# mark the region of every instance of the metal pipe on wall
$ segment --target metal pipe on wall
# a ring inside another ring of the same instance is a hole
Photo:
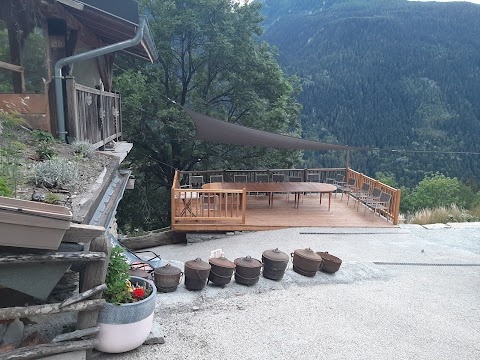
[[[62,74],[61,71],[64,66],[77,62],[100,56],[134,46],[140,43],[143,37],[145,29],[148,26],[145,18],[141,16],[141,21],[134,38],[89,51],[68,57],[63,58],[57,61],[54,67],[55,95],[56,99],[57,121],[57,129],[59,137],[62,141],[66,141],[66,137],[65,116],[63,102]]]

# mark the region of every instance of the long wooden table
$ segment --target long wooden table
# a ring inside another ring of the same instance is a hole
[[[237,190],[246,189],[247,193],[269,193],[269,203],[271,208],[273,205],[273,193],[295,193],[295,208],[299,207],[300,193],[320,193],[320,205],[321,203],[322,194],[328,193],[329,199],[329,204],[328,208],[330,211],[331,201],[331,194],[338,188],[331,184],[312,182],[238,182],[220,182],[214,183],[204,184],[203,188],[214,189]]]

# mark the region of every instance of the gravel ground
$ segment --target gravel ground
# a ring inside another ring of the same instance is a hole
[[[480,359],[480,266],[440,266],[378,265],[373,262],[400,262],[436,264],[480,264],[480,224],[430,230],[416,225],[403,225],[397,229],[347,229],[301,228],[241,234],[190,245],[171,245],[153,249],[165,259],[185,261],[200,257],[207,260],[211,250],[222,248],[229,259],[250,255],[259,259],[264,250],[277,247],[288,253],[300,248],[310,247],[317,251],[327,251],[344,259],[341,269],[334,275],[319,273],[312,279],[293,273],[290,266],[281,282],[276,282],[261,278],[255,286],[247,287],[233,282],[222,289],[211,285],[198,292],[187,291],[182,283],[176,292],[157,295],[156,321],[166,341],[163,345],[143,346],[126,354],[100,355],[100,359],[224,359],[228,358],[261,359]]]

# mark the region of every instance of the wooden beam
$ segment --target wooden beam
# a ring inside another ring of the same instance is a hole
[[[39,305],[24,307],[16,307],[0,308],[0,320],[7,320],[32,316],[39,315],[43,315],[60,313],[76,311],[85,311],[99,309],[105,305],[105,299],[96,299],[94,300],[86,300],[80,303],[73,304],[68,306],[62,307],[60,303]]]
[[[100,330],[100,326],[96,326],[91,328],[81,330],[77,330],[72,332],[58,335],[52,340],[52,343],[64,342],[64,341],[76,339],[97,334]]]
[[[98,262],[89,263],[84,271],[81,275],[80,282],[80,291],[85,291],[105,283],[106,273],[107,273],[108,261],[100,263]],[[77,320],[77,330],[87,329],[97,325],[99,309],[79,312]],[[108,260],[110,256],[112,245],[109,238],[106,236],[99,236],[90,243],[90,250],[104,253]],[[87,359],[91,359],[92,355],[92,349],[86,351]],[[100,298],[103,292],[98,292],[93,296],[96,298]]]
[[[9,360],[39,359],[49,355],[60,354],[74,351],[90,349],[97,345],[99,341],[96,339],[89,339],[91,340],[76,341],[59,343],[51,344],[44,344],[33,346],[20,348],[12,351],[8,352],[2,354],[2,359]]]
[[[19,264],[50,262],[58,263],[65,262],[75,262],[79,261],[94,262],[99,262],[103,263],[106,259],[106,255],[102,252],[94,252],[89,251],[85,252],[60,252],[41,254],[28,254],[8,255],[0,257],[0,265]]]
[[[2,68],[17,72],[22,73],[24,72],[24,68],[21,66],[16,65],[8,63],[1,61],[0,62],[0,68]]]
[[[91,225],[71,223],[70,228],[66,232],[61,242],[85,243],[90,242],[97,237],[102,235],[105,231],[105,227]]]
[[[52,3],[48,1],[42,0],[40,4],[42,13],[46,17],[66,19],[67,23],[67,27],[71,29],[77,30],[79,35],[79,39],[89,45],[95,48],[105,46],[105,44],[100,40],[89,30],[71,14],[61,5]]]
[[[88,290],[104,284],[108,265],[108,261],[100,263],[98,262],[88,264],[86,269],[82,274],[80,285],[80,291],[84,292]],[[89,328],[97,324],[98,310],[94,311],[79,312],[77,325],[77,329],[82,329]],[[108,237],[104,236],[100,236],[90,243],[90,250],[92,250],[103,253],[105,257],[109,258],[111,250],[111,243]],[[101,298],[101,292],[97,292],[93,297],[96,298]]]
[[[102,284],[100,285],[95,287],[91,289],[77,295],[75,295],[67,299],[60,304],[60,308],[70,305],[84,300],[102,291],[107,289],[107,285],[106,284]]]

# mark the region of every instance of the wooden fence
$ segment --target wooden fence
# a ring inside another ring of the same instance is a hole
[[[398,223],[400,207],[401,190],[392,187],[382,183],[375,179],[369,177],[361,173],[355,171],[347,167],[346,172],[346,179],[351,178],[355,179],[355,186],[360,189],[364,183],[368,183],[370,186],[370,192],[372,192],[374,188],[379,188],[383,192],[387,193],[391,195],[391,200],[390,205],[388,210],[383,213],[385,217],[393,222],[396,226]]]
[[[208,221],[235,223],[245,224],[246,204],[246,190],[231,190],[211,189],[207,186],[201,189],[197,189],[180,187],[179,176],[179,171],[176,172],[171,192],[172,225],[184,222],[210,222]]]
[[[121,107],[121,99],[119,93],[113,93],[91,88],[75,83],[74,77],[66,77],[67,109],[67,126],[68,136],[80,141],[89,141],[96,148],[100,148],[112,140],[118,141],[122,134]]]
[[[215,170],[193,171],[176,171],[175,180],[177,184],[176,194],[173,193],[174,189],[172,187],[172,203],[175,207],[172,206],[172,224],[175,224],[174,217],[178,204],[181,204],[182,199],[178,192],[181,184],[188,185],[190,181],[191,176],[203,176],[203,183],[208,184],[210,181],[210,176],[217,175],[222,175],[225,182],[234,182],[234,175],[247,175],[247,182],[254,182],[257,174],[268,174],[270,179],[272,174],[283,174],[286,182],[291,177],[299,177],[304,181],[308,181],[308,174],[318,174],[319,181],[327,183],[332,182],[339,173],[344,176],[346,180],[350,178],[355,179],[355,185],[359,190],[365,182],[370,184],[370,192],[376,187],[392,196],[389,210],[381,213],[396,226],[398,224],[400,204],[401,191],[349,168],[309,168],[307,169],[271,169],[249,170]],[[205,189],[199,190],[189,190],[195,192],[195,194],[185,195],[199,198],[203,198]],[[176,214],[175,221],[177,221],[180,214],[184,217],[188,217],[181,208],[179,213]],[[215,196],[224,196],[221,192],[232,193],[232,191],[222,191],[216,190]],[[201,219],[192,215],[191,217],[195,220]],[[195,204],[200,202],[197,200]],[[199,212],[201,205],[199,205]],[[185,189],[180,190],[185,191]]]

